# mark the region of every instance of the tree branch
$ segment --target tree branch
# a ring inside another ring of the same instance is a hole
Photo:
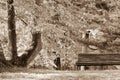
[[[27,54],[25,54],[20,57],[20,61],[19,65],[22,66],[27,66],[27,64],[29,64],[36,56],[40,51],[42,47],[41,40],[41,33],[39,32],[34,32],[33,34],[32,32],[33,40],[32,38],[33,43],[33,45],[32,43],[33,48],[26,51],[27,52],[29,53]]]

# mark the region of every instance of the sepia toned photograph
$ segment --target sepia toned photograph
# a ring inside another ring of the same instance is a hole
[[[0,80],[120,80],[120,0],[0,0]]]

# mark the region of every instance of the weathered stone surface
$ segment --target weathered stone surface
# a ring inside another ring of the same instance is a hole
[[[81,52],[82,48],[81,49],[82,44],[78,43],[80,42],[77,40],[82,38],[82,34],[87,30],[91,30],[91,35],[90,40],[95,40],[100,42],[102,41],[106,41],[106,39],[101,31],[102,28],[108,27],[112,25],[114,26],[118,26],[119,24],[119,4],[117,7],[113,7],[117,4],[111,2],[113,1],[112,0],[106,1],[108,0],[105,0],[111,8],[110,12],[107,12],[103,9],[99,9],[95,7],[95,5],[94,0],[89,1],[81,0],[71,0],[38,0],[41,2],[39,3],[38,4],[37,0],[15,0],[14,4],[16,12],[16,24],[17,38],[18,56],[21,56],[22,54],[26,54],[28,53],[24,50],[27,50],[33,47],[31,46],[32,42],[32,38],[31,33],[33,31],[41,31],[42,44],[43,52],[40,52],[40,55],[45,56],[44,59],[43,59],[39,61],[37,57],[36,61],[35,59],[36,65],[41,64],[42,64],[42,66],[46,65],[45,62],[50,63],[50,65],[54,65],[53,62],[55,58],[55,54],[53,53],[60,54],[61,58],[62,66],[63,66],[69,63],[71,65],[70,68],[74,69],[74,65],[77,59],[77,55]],[[7,41],[7,33],[6,35],[7,29],[7,25],[6,21],[7,19],[6,4],[5,0],[0,0],[0,39],[4,41],[4,37]],[[106,52],[108,51],[106,51],[100,50],[98,47],[92,46],[98,50],[93,50],[89,49],[90,54],[91,53],[100,53],[101,51]],[[7,42],[4,42],[5,49],[4,52],[6,56],[10,56],[7,53]],[[117,1],[118,5],[120,2],[120,1]],[[46,58],[47,55],[47,60]],[[34,65],[34,60],[33,63]]]

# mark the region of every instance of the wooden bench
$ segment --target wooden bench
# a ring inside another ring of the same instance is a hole
[[[120,65],[120,54],[79,54],[78,57],[78,62],[77,60],[76,64],[77,67],[84,66],[100,66],[113,65]]]

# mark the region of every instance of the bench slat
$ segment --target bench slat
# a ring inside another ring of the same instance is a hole
[[[78,57],[78,61],[76,63],[77,66],[94,66],[107,65],[120,65],[120,54],[79,54]]]

